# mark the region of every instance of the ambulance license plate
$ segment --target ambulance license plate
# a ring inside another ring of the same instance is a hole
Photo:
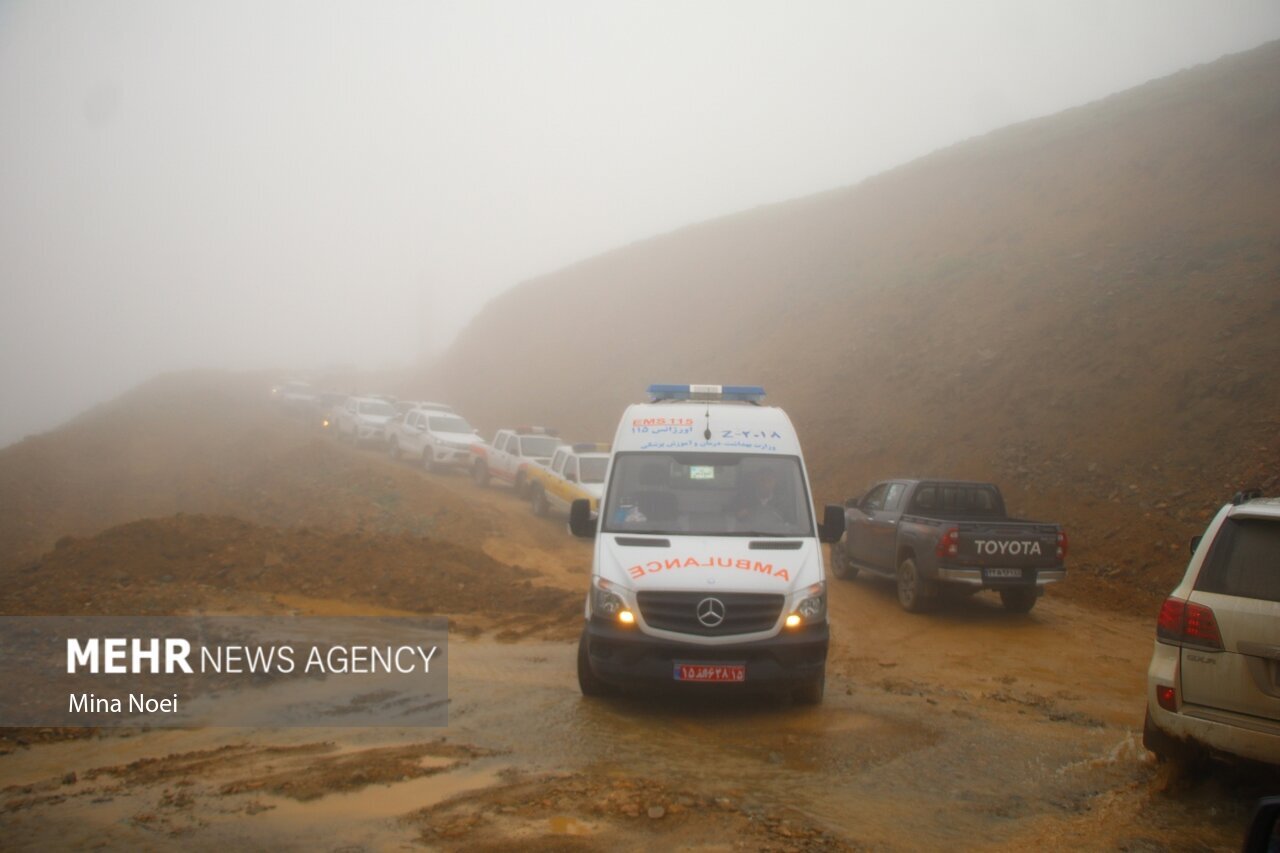
[[[688,663],[674,662],[674,680],[697,682],[745,682],[745,663],[722,664]]]

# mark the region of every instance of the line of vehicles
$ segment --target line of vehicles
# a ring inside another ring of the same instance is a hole
[[[532,511],[539,516],[568,512],[573,500],[587,499],[594,510],[600,498],[610,455],[608,445],[593,442],[569,444],[562,440],[555,429],[535,425],[499,429],[491,442],[484,441],[477,430],[448,404],[418,400],[402,400],[383,394],[347,395],[316,391],[305,382],[291,381],[272,388],[272,396],[286,413],[308,420],[343,442],[385,450],[393,460],[418,463],[427,471],[437,473],[451,469],[464,470],[481,488],[497,482],[512,487],[519,496],[528,500]]]
[[[479,485],[507,483],[540,515],[566,511],[571,534],[593,540],[593,560],[576,663],[580,690],[591,697],[625,688],[732,689],[784,693],[802,705],[822,702],[829,640],[827,578],[821,545],[829,543],[831,575],[844,582],[864,574],[891,580],[904,610],[920,613],[945,596],[995,590],[1009,612],[1028,613],[1047,585],[1065,580],[1068,538],[1060,524],[1011,517],[995,484],[935,479],[894,479],[877,483],[863,495],[817,513],[796,430],[783,409],[763,405],[764,389],[755,386],[653,385],[649,401],[626,408],[611,444],[566,443],[549,427],[502,428],[486,443],[462,416],[443,404],[369,396],[305,402],[297,390],[278,392],[283,406],[309,410],[342,439],[386,448],[392,457],[420,462],[427,469],[461,468]],[[1229,756],[1280,765],[1280,499],[1245,493],[1227,504],[1195,541],[1186,576],[1162,607],[1150,669],[1144,743],[1161,758],[1186,761]]]

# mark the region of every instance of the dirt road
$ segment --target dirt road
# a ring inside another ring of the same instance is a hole
[[[486,606],[484,594],[450,598],[456,627],[450,648],[450,725],[443,730],[315,729],[104,732],[91,738],[19,746],[0,758],[0,835],[9,849],[45,849],[56,846],[323,849],[657,849],[884,849],[945,848],[1237,849],[1252,800],[1274,782],[1219,772],[1198,780],[1168,779],[1139,745],[1144,673],[1153,633],[1152,617],[1093,610],[1050,596],[1027,616],[1011,616],[983,597],[951,604],[926,617],[902,613],[889,588],[872,582],[832,583],[833,638],[826,701],[818,708],[783,707],[773,700],[582,699],[574,681],[575,600],[584,588],[591,549],[564,534],[563,519],[539,520],[506,489],[477,490],[463,475],[420,475],[360,449],[326,448],[375,478],[422,477],[455,510],[479,518],[476,566],[485,559],[553,598],[526,609]],[[207,609],[335,614],[394,612],[383,593],[289,588],[289,572],[246,575],[235,596],[217,594],[217,579],[201,575],[199,554],[166,584]],[[91,564],[99,538],[60,548]],[[448,572],[465,571],[465,551],[450,550]],[[330,549],[368,542],[358,538],[323,540]],[[392,576],[401,554],[393,548],[384,556]]]

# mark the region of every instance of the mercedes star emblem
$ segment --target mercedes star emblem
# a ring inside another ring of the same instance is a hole
[[[696,612],[699,622],[705,626],[711,628],[719,626],[725,618],[725,606],[718,598],[708,597],[698,603]]]

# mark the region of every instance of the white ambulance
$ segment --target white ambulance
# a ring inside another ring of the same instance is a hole
[[[764,389],[755,386],[653,385],[650,403],[629,406],[615,435],[601,509],[593,518],[588,500],[574,501],[569,524],[574,535],[595,538],[593,569],[578,657],[579,684],[584,695],[601,695],[619,687],[687,686],[722,683],[736,690],[788,693],[799,703],[812,704],[822,700],[829,633],[821,542],[836,542],[843,533],[844,509],[831,505],[817,522],[797,434],[785,411],[763,405]]]

